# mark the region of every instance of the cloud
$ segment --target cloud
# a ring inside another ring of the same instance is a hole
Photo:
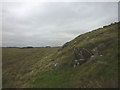
[[[117,7],[118,9],[117,2],[108,2],[95,2],[85,2],[87,3],[79,2],[64,2],[56,3],[58,2],[30,3],[14,3],[10,2],[12,3],[3,3],[2,13],[3,15],[2,19],[3,29],[3,46],[25,46],[29,45],[36,46],[44,46],[48,45],[55,46],[63,45],[66,42],[71,40],[77,36],[81,34],[109,24],[113,22],[118,21],[117,18],[118,12]]]

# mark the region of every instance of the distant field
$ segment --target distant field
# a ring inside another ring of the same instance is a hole
[[[2,59],[3,66],[2,64],[3,68],[2,72],[3,80],[3,87],[25,87],[28,82],[35,73],[39,72],[40,69],[40,73],[43,69],[44,71],[43,64],[44,66],[44,67],[47,62],[43,61],[48,59],[46,58],[49,58],[52,54],[56,52],[58,48],[30,48],[26,49],[12,48],[3,48],[2,50],[3,58],[2,56],[3,60]],[[38,63],[39,61],[39,65]]]

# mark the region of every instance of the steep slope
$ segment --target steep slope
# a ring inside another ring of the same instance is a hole
[[[110,87],[118,87],[118,35],[117,37],[118,31],[118,22],[98,29],[81,35],[77,37],[73,40],[64,44],[62,47],[54,48],[41,48],[25,49],[3,48],[3,87],[29,87],[48,88],[83,88],[94,87],[92,88],[100,87],[98,88],[105,87],[103,88]],[[19,73],[16,72],[19,71]]]
[[[115,23],[98,29],[91,32],[86,33],[79,36],[73,40],[63,45],[51,58],[54,59],[54,60],[49,68],[49,70],[54,70],[50,72],[41,73],[43,74],[39,73],[35,76],[34,83],[34,87],[77,87],[118,87],[118,35],[117,37],[118,31],[118,23]],[[57,66],[55,68],[54,64],[56,64],[57,62]],[[78,64],[76,64],[76,59],[77,61]],[[86,56],[88,56],[87,60],[86,57]],[[77,53],[76,51],[75,49],[77,49]],[[78,52],[78,56],[77,54]]]

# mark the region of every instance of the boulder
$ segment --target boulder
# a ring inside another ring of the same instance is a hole
[[[74,56],[75,58],[74,63],[74,67],[81,65],[87,61],[92,55],[92,53],[90,53],[87,49],[83,48],[74,48]]]
[[[75,59],[79,60],[80,59],[86,59],[86,60],[91,57],[92,54],[86,49],[82,48],[74,48],[74,53]]]

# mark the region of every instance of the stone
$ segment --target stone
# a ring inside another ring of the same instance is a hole
[[[87,50],[86,49],[82,49],[81,52],[82,55],[84,59],[86,59],[90,58],[92,54]]]
[[[94,60],[94,61],[98,60],[102,60],[103,56],[104,55],[99,55],[99,52],[98,47],[96,47],[92,50],[91,51],[90,53],[87,49],[83,48],[76,48],[78,47],[74,48],[74,58],[75,56],[74,65],[73,63],[74,67],[79,66],[83,64],[89,60]],[[92,53],[91,54],[91,52],[92,52]]]
[[[54,69],[57,70],[58,66],[58,63],[55,63],[54,65]]]
[[[75,60],[76,63],[78,60]]]
[[[55,63],[54,66],[56,67],[58,63]]]
[[[80,61],[84,60],[86,59],[80,59]]]
[[[53,59],[49,60],[52,61],[56,61]]]
[[[74,44],[78,43],[76,42],[78,41],[74,41]]]
[[[91,56],[90,60],[102,60],[103,57],[100,55],[95,55]]]
[[[90,56],[93,57],[94,57],[94,55]]]
[[[78,61],[79,60],[75,60],[74,65],[77,65]]]
[[[83,59],[87,60],[88,59],[93,55],[89,52],[89,51],[84,48],[74,48],[74,55],[76,60]]]
[[[94,55],[98,55],[99,53],[98,52],[98,48],[96,46],[92,51],[92,52]]]
[[[58,63],[55,63],[54,65],[54,69],[57,70],[58,66]]]
[[[77,66],[78,65],[81,63],[77,62]]]
[[[81,65],[87,61],[88,60],[82,59],[80,59],[79,62],[80,66]]]
[[[76,66],[77,65],[72,66],[75,68]]]

